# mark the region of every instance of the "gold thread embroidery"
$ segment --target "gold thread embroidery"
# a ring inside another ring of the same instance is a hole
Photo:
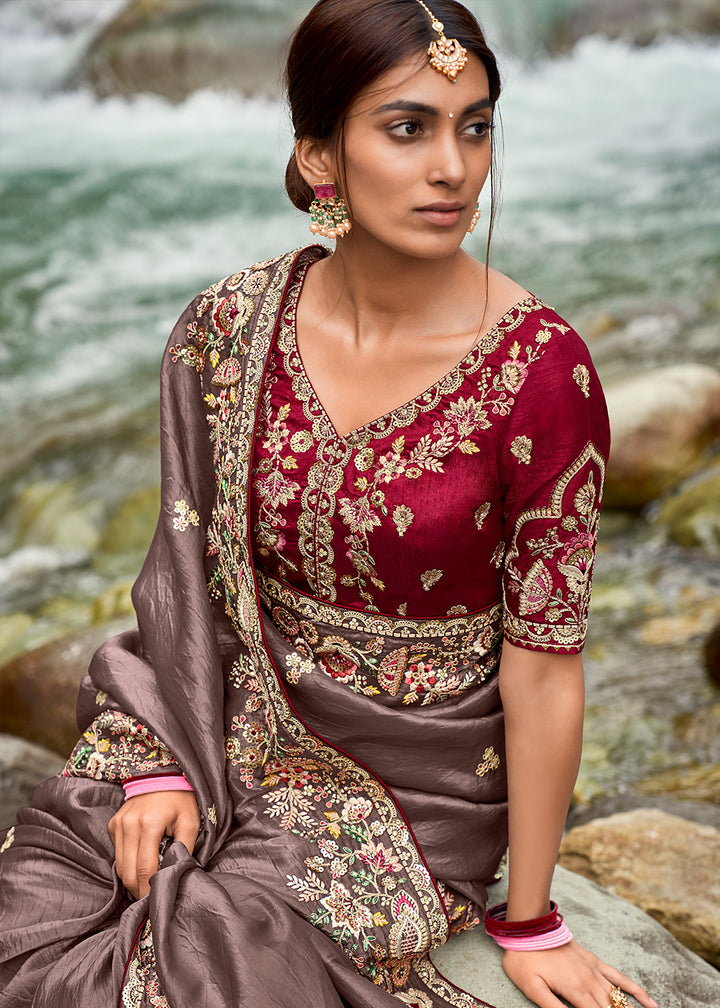
[[[573,378],[580,388],[585,398],[589,398],[590,373],[587,367],[582,364],[578,364],[573,371]]]
[[[180,500],[175,502],[174,511],[177,517],[173,518],[173,528],[177,531],[184,532],[190,525],[199,526],[199,516],[196,511],[191,509],[185,500]]]
[[[550,647],[560,650],[576,647],[584,641],[591,587],[592,572],[602,486],[605,470],[604,459],[593,443],[589,442],[574,463],[564,471],[554,488],[548,506],[525,510],[518,518],[506,559],[507,589],[519,593],[518,612],[516,616],[505,598],[504,632],[511,642],[531,642],[546,649]],[[570,486],[585,469],[589,469],[587,478],[573,496],[573,502],[581,519],[563,513],[565,496]],[[544,560],[560,555],[556,569],[566,578],[567,594],[555,586]],[[538,539],[527,537],[526,526],[535,521],[549,519],[558,523]],[[524,576],[517,567],[521,540],[537,558]],[[525,620],[525,616],[536,616],[542,613],[545,620]]]
[[[5,839],[0,847],[0,854],[4,853],[12,844],[14,840],[15,834],[15,826],[12,826],[8,831]]]
[[[515,438],[511,445],[511,452],[521,463],[529,465],[531,461],[533,445],[532,440],[526,436],[522,435]]]
[[[478,764],[477,768],[475,772],[477,776],[481,778],[491,771],[500,768],[500,758],[491,745],[484,750],[482,762]]]
[[[423,573],[420,578],[424,591],[430,591],[433,586],[443,577],[443,571],[436,569],[432,569]]]

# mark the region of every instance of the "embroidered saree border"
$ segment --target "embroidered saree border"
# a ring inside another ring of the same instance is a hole
[[[313,598],[279,581],[262,570],[257,570],[257,584],[261,596],[269,605],[280,604],[287,605],[307,619],[352,630],[358,630],[368,634],[375,634],[413,640],[444,635],[477,634],[495,622],[503,607],[499,604],[476,613],[461,616],[430,618],[426,617],[415,619],[346,608]]]
[[[281,805],[290,769],[304,763],[321,771],[325,787],[337,807],[337,818],[353,819],[353,808],[371,828],[371,835],[385,836],[392,846],[383,855],[397,862],[407,880],[404,890],[394,891],[376,914],[338,882],[333,882],[330,895],[318,900],[324,909],[318,920],[328,921],[325,928],[369,978],[392,991],[390,964],[411,963],[448,938],[449,922],[441,895],[406,822],[393,797],[371,772],[311,732],[295,713],[286,696],[265,640],[251,549],[248,502],[253,447],[263,380],[288,285],[295,269],[319,255],[313,248],[260,265],[233,278],[231,287],[262,290],[253,298],[234,295],[218,283],[198,303],[198,317],[230,319],[226,340],[211,334],[213,371],[205,393],[218,476],[218,494],[208,535],[209,551],[217,566],[210,579],[210,594],[223,594],[241,645],[241,659],[246,675],[253,675],[254,710],[245,717],[244,730],[250,728],[267,742],[256,766],[247,768],[246,787],[258,790],[273,815],[272,797]],[[310,841],[317,840],[312,822],[295,820],[290,830]],[[192,349],[177,347],[176,356],[192,366]],[[304,880],[288,876],[288,886],[291,891]],[[228,311],[227,301],[235,296],[235,306]],[[306,904],[309,898],[306,890],[299,898]],[[353,841],[359,850],[363,839]]]

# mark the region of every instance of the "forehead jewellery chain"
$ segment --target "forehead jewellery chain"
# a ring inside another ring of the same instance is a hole
[[[457,39],[449,39],[445,36],[443,23],[439,21],[422,0],[416,0],[430,17],[433,30],[437,32],[439,37],[437,41],[433,41],[427,50],[430,64],[435,70],[444,75],[454,83],[458,75],[466,65],[468,58],[466,50]]]

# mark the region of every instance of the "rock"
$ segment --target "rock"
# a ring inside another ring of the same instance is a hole
[[[585,876],[640,907],[662,924],[683,944],[716,966],[720,966],[720,838],[720,830],[695,824],[655,809],[638,809],[594,821],[570,830],[562,841],[559,862],[562,866]],[[678,984],[675,994],[684,988]]]
[[[111,516],[104,530],[98,547],[101,552],[113,554],[134,552],[143,554],[147,552],[156,524],[160,508],[160,487],[149,487],[136,492],[126,499]]]
[[[102,516],[103,506],[99,500],[83,500],[79,494],[79,487],[71,480],[46,480],[32,483],[24,488],[13,503],[8,519],[8,528],[14,528],[14,549],[26,546],[40,547],[44,546],[74,549],[86,554],[93,552],[97,546],[99,535],[98,528]]]
[[[646,644],[659,645],[683,644],[699,637],[703,637],[709,633],[720,615],[720,598],[698,599],[693,606],[687,606],[686,611],[671,615],[665,614],[655,617],[640,624],[637,631],[640,639]]]
[[[720,8],[715,0],[592,0],[565,12],[556,23],[550,37],[551,51],[565,51],[585,36],[599,34],[613,39],[620,38],[635,45],[644,46],[663,36],[712,36],[720,33]]]
[[[605,505],[611,507],[640,508],[683,480],[697,470],[709,445],[720,432],[720,372],[705,365],[687,364],[664,367],[609,385],[606,389],[612,436],[612,444],[605,489]]]
[[[671,795],[677,798],[709,802],[720,805],[720,765],[711,763],[709,764],[696,764],[683,768],[667,770],[637,782],[635,786],[641,793],[652,795]],[[720,831],[716,842],[720,845]]]
[[[102,625],[83,632],[58,639],[17,657],[0,669],[0,730],[23,737],[64,755],[70,752],[78,737],[75,709],[76,697],[80,682],[96,649],[108,638],[134,624],[134,618]]]
[[[115,95],[130,96],[141,93],[155,93],[178,103],[199,88],[218,87],[248,94],[262,93],[274,96],[279,90],[282,48],[307,8],[304,4],[283,2],[251,7],[240,0],[132,0],[99,35],[67,82],[70,87],[89,85],[100,98]]]
[[[720,687],[720,623],[718,623],[709,634],[704,644],[703,653],[705,667],[710,679],[716,686]]]
[[[719,1002],[720,979],[714,969],[678,942],[659,924],[636,907],[562,867],[556,867],[552,893],[576,938],[583,945],[642,985],[659,1004],[668,1008],[711,1008]],[[479,927],[451,939],[446,945],[431,954],[438,969],[453,982],[475,995],[503,1008],[530,1008],[533,1004],[511,983],[502,970],[500,949]],[[507,895],[506,883],[502,882],[490,889],[490,903],[503,902]]]
[[[32,791],[38,783],[61,772],[66,760],[58,754],[22,739],[6,734],[0,734],[0,831],[14,824],[16,810],[29,802]]]
[[[710,473],[693,478],[689,483],[679,488],[677,492],[663,504],[655,518],[655,522],[666,529],[671,539],[680,545],[686,547],[698,546],[713,554],[720,554],[720,470],[715,470]]]
[[[720,702],[715,702],[709,706],[704,707],[693,713],[685,712],[676,716],[673,722],[676,736],[685,753],[702,754],[701,759],[720,764]]]
[[[603,797],[585,806],[573,805],[568,816],[568,829],[621,812],[632,811],[640,807],[658,809],[669,814],[700,824],[710,826],[720,830],[720,805],[709,802],[671,797],[666,795],[649,795],[627,790],[620,794]]]
[[[0,617],[0,666],[9,660],[22,650],[24,641],[33,624],[33,620],[27,613],[19,612]]]

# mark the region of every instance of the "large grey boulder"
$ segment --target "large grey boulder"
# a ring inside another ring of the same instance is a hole
[[[299,0],[268,0],[261,6],[237,0],[131,0],[93,42],[67,83],[71,86],[89,85],[100,98],[115,94],[127,97],[141,93],[154,93],[179,102],[198,89],[212,87],[248,93],[277,94],[280,84],[283,46],[309,6]]]
[[[65,759],[56,753],[20,738],[4,733],[0,735],[0,830],[15,824],[16,810],[29,802],[32,791],[39,782],[59,773],[65,764]]]
[[[556,867],[552,893],[577,940],[604,960],[642,985],[663,1008],[715,1008],[720,1002],[720,974],[673,938],[663,927],[636,907],[573,872]],[[432,953],[434,964],[454,983],[500,1008],[528,1008],[533,1004],[515,987],[502,970],[500,950],[480,927],[454,938],[444,947]],[[505,901],[507,893],[506,883],[502,882],[490,890],[491,903]]]

